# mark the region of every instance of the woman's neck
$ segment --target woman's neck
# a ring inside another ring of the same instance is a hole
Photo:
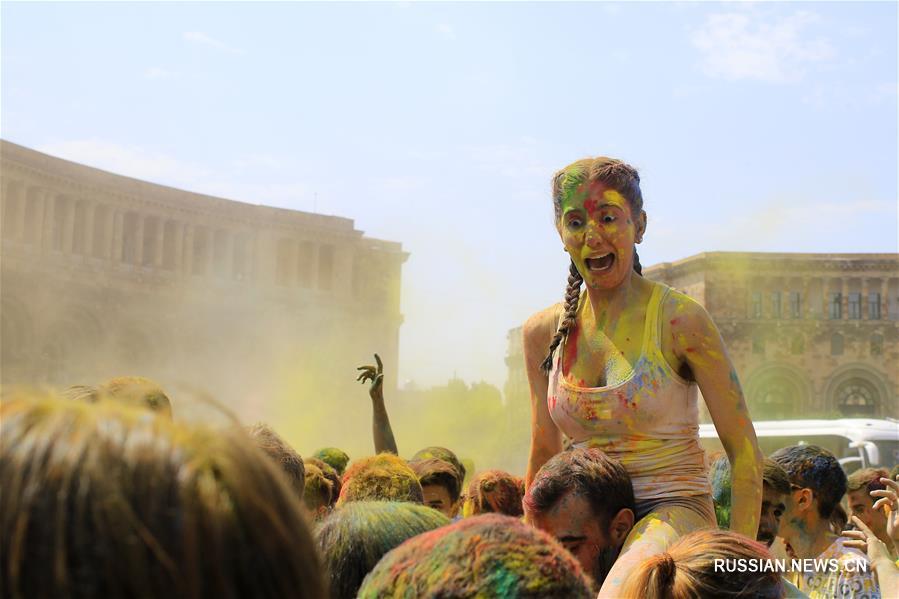
[[[621,314],[640,296],[647,282],[632,270],[626,279],[619,285],[613,288],[606,289],[587,287],[587,304],[584,309],[589,310],[588,321],[594,323],[597,329],[605,329],[608,323],[616,322]]]

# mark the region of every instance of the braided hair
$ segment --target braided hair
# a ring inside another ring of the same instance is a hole
[[[583,279],[572,260],[569,269],[568,285],[566,289],[564,315],[550,344],[548,355],[541,364],[541,369],[548,374],[552,366],[552,360],[555,350],[573,327],[576,319],[576,315],[579,301],[580,289]]]
[[[598,181],[610,186],[621,194],[629,203],[632,213],[637,214],[642,213],[643,203],[639,173],[635,168],[620,160],[606,157],[580,159],[559,171],[553,176],[552,193],[555,216],[557,223],[561,217],[563,199],[572,190],[586,182]],[[541,364],[542,371],[548,374],[551,369],[554,352],[574,327],[583,277],[572,260],[569,269],[568,283],[565,294],[564,314],[551,341],[547,356]],[[636,249],[634,247],[633,265],[634,271],[642,277],[642,269]]]

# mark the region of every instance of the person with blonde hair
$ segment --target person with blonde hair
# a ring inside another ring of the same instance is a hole
[[[260,451],[238,425],[221,431],[178,423],[109,400],[93,404],[55,399],[18,398],[0,403],[0,556],[0,596],[10,599],[124,597],[211,599],[236,597],[321,599],[325,591],[321,567],[299,500],[276,465]]]
[[[337,502],[338,507],[347,502],[354,501],[403,501],[424,504],[423,491],[415,472],[411,469],[406,461],[391,453],[382,453],[375,456],[359,459],[351,463],[343,476],[342,485]]]
[[[691,530],[716,526],[704,453],[698,439],[698,390],[702,394],[734,471],[731,528],[754,539],[758,527],[762,493],[762,457],[738,378],[718,329],[705,309],[688,295],[644,278],[636,249],[648,227],[638,172],[622,160],[600,157],[580,160],[558,171],[553,178],[552,191],[556,230],[570,261],[565,300],[530,317],[523,327],[524,353],[531,394],[531,447],[526,479],[528,486],[544,463],[562,450],[563,436],[569,437],[575,447],[596,447],[623,464],[633,483],[638,519],[599,595],[614,598],[630,570]]]
[[[518,517],[523,516],[523,489],[519,478],[501,470],[487,470],[478,473],[472,478],[462,499],[461,513],[464,518],[488,513],[496,513]]]
[[[624,599],[781,599],[784,595],[784,587],[780,576],[770,568],[763,572],[765,563],[772,558],[765,546],[740,534],[729,531],[709,529],[694,532],[682,537],[664,552],[653,556],[634,569],[622,589]]]

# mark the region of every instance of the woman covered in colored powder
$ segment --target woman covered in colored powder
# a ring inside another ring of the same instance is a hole
[[[739,383],[718,330],[703,307],[684,294],[642,277],[635,246],[644,236],[646,220],[637,170],[619,160],[602,157],[580,160],[557,172],[552,182],[556,226],[571,261],[565,301],[533,315],[524,325],[524,349],[532,400],[532,441],[526,481],[529,485],[538,469],[562,448],[563,433],[577,446],[597,447],[623,463],[632,478],[637,504],[637,521],[599,595],[617,597],[628,574],[644,559],[664,551],[674,540],[695,529],[716,526],[704,455],[698,441],[697,386],[701,391],[733,468],[732,530],[755,539],[762,491],[761,455]]]

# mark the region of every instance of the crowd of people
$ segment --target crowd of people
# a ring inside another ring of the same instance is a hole
[[[323,448],[304,458],[268,424],[214,426],[179,421],[178,402],[148,378],[121,377],[96,386],[75,385],[59,393],[6,392],[0,406],[0,596],[13,599],[113,597],[482,598],[490,597],[759,598],[886,598],[899,596],[899,472],[866,467],[847,475],[832,452],[804,443],[779,449],[766,457],[760,452],[739,383],[715,325],[697,302],[663,285],[643,279],[636,250],[647,224],[636,170],[620,161],[601,157],[577,162],[558,172],[552,181],[556,226],[571,263],[565,301],[536,314],[524,326],[524,348],[531,391],[532,443],[525,476],[494,469],[471,471],[453,450],[433,445],[402,459],[389,419],[381,360],[359,368],[358,381],[367,383],[373,411],[373,454],[352,458],[336,446]],[[708,456],[697,440],[697,390],[701,391],[726,452]]]
[[[146,378],[131,377],[95,387],[75,386],[57,395],[25,393],[5,397],[0,408],[0,490],[0,546],[3,563],[0,595],[11,598],[74,597],[594,597],[601,590],[637,523],[638,508],[632,479],[622,462],[593,447],[568,447],[543,464],[526,488],[523,478],[496,469],[470,473],[451,449],[426,447],[406,460],[389,451],[352,459],[337,447],[324,448],[304,459],[267,424],[212,428],[178,422],[166,393]],[[833,454],[813,445],[797,445],[781,449],[764,460],[760,525],[754,539],[730,530],[732,474],[726,456],[712,457],[709,477],[717,525],[687,532],[660,552],[641,561],[620,586],[620,597],[893,597],[899,589],[899,483],[894,472],[866,467],[846,476]],[[834,568],[777,571],[775,557],[837,563]]]

